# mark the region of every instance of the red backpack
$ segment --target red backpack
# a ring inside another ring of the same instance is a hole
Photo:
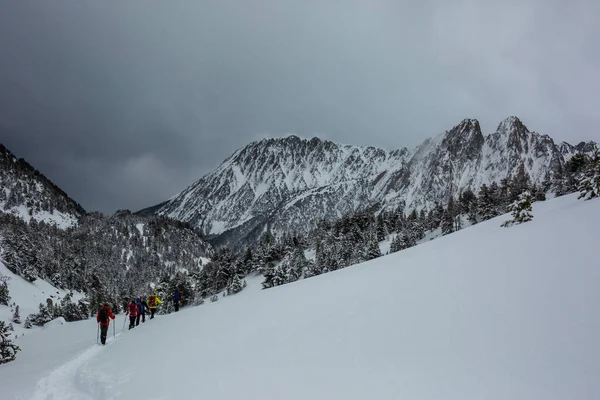
[[[129,312],[130,316],[136,316],[137,314],[138,308],[136,303],[130,303],[129,306]]]
[[[152,295],[152,297],[151,295],[148,302],[149,306],[150,307],[155,307],[156,305],[156,296]]]

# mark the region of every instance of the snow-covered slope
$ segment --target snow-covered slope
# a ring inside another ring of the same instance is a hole
[[[43,222],[55,225],[61,228],[68,228],[74,226],[80,216],[84,214],[85,210],[52,182],[23,159],[18,159],[4,146],[0,143],[0,212],[9,213],[23,219],[27,222],[34,220],[38,222]]]
[[[24,328],[24,323],[26,318],[29,314],[38,312],[38,307],[40,303],[45,305],[48,298],[52,299],[53,303],[56,304],[70,291],[56,288],[49,283],[39,278],[34,282],[29,282],[21,277],[13,273],[0,261],[0,276],[4,276],[9,278],[8,282],[9,292],[11,297],[10,306],[0,305],[0,320],[7,323],[11,323],[14,310],[13,304],[18,305],[22,323],[20,324],[13,323],[14,330],[13,335],[19,336],[30,333],[38,329],[28,330]],[[83,297],[83,293],[73,292],[72,300],[76,302]]]
[[[477,193],[482,184],[500,183],[503,178],[514,177],[521,167],[535,185],[550,184],[561,171],[565,161],[578,152],[583,152],[590,147],[583,143],[575,147],[565,143],[558,145],[548,136],[529,131],[517,117],[510,117],[503,121],[492,134],[484,136],[476,119],[466,119],[449,131],[427,140],[415,149],[387,150],[338,144],[316,138],[303,140],[295,136],[279,139],[268,139],[252,143],[234,153],[215,170],[166,202],[141,212],[165,215],[198,226],[205,234],[220,235],[215,242],[236,245],[242,242],[252,242],[268,229],[277,236],[284,233],[306,232],[314,228],[317,220],[333,218],[372,206],[391,209],[403,204],[409,209],[432,208],[436,202],[445,202],[451,194],[456,198],[462,190],[469,188]]]
[[[205,305],[158,318],[121,335],[104,347],[96,346],[94,321],[59,326],[18,340],[24,349],[17,361],[0,367],[3,398],[60,399],[177,399],[199,398],[222,399],[513,399],[600,399],[600,312],[600,271],[597,264],[597,239],[600,235],[600,200],[579,201],[572,195],[534,204],[534,221],[509,228],[499,227],[508,216],[502,216],[427,243],[365,263],[261,292],[255,280],[242,292]],[[117,333],[124,320],[118,319]]]

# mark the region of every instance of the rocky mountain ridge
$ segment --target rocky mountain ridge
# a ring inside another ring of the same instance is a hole
[[[318,220],[335,218],[361,209],[371,208],[382,209],[429,209],[466,189],[477,192],[482,185],[514,176],[522,167],[533,183],[552,191],[553,183],[562,176],[565,163],[575,154],[589,151],[591,144],[583,142],[575,146],[564,142],[556,144],[550,136],[531,131],[515,116],[503,120],[492,134],[484,135],[477,119],[466,119],[450,130],[429,139],[414,149],[389,150],[340,144],[316,138],[305,140],[293,135],[284,138],[255,141],[235,152],[214,171],[206,175],[174,197],[154,207],[140,211],[141,214],[156,214],[187,222],[213,237],[215,244],[236,244],[254,242],[262,233],[269,231],[275,235],[306,232],[313,228]]]

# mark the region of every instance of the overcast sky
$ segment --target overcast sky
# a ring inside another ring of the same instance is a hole
[[[597,23],[599,0],[425,0],[421,1],[349,0],[330,1],[312,0],[190,0],[184,1],[0,0],[0,142],[35,166],[88,209],[111,213],[120,208],[137,210],[169,198],[217,166],[235,150],[258,138],[286,136],[292,132],[302,137],[317,136],[344,143],[392,148],[412,147],[468,118],[479,118],[485,133],[493,132],[501,119],[517,114],[529,128],[572,143],[599,138],[600,114],[600,27]]]

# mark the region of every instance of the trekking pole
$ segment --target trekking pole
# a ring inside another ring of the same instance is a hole
[[[127,316],[124,317],[123,329],[122,327],[122,332],[124,332],[125,327],[127,319]]]
[[[113,338],[114,340],[116,336],[115,332],[116,328],[116,323],[113,323]]]
[[[100,327],[100,326],[99,322],[97,325],[97,344],[99,344]]]

